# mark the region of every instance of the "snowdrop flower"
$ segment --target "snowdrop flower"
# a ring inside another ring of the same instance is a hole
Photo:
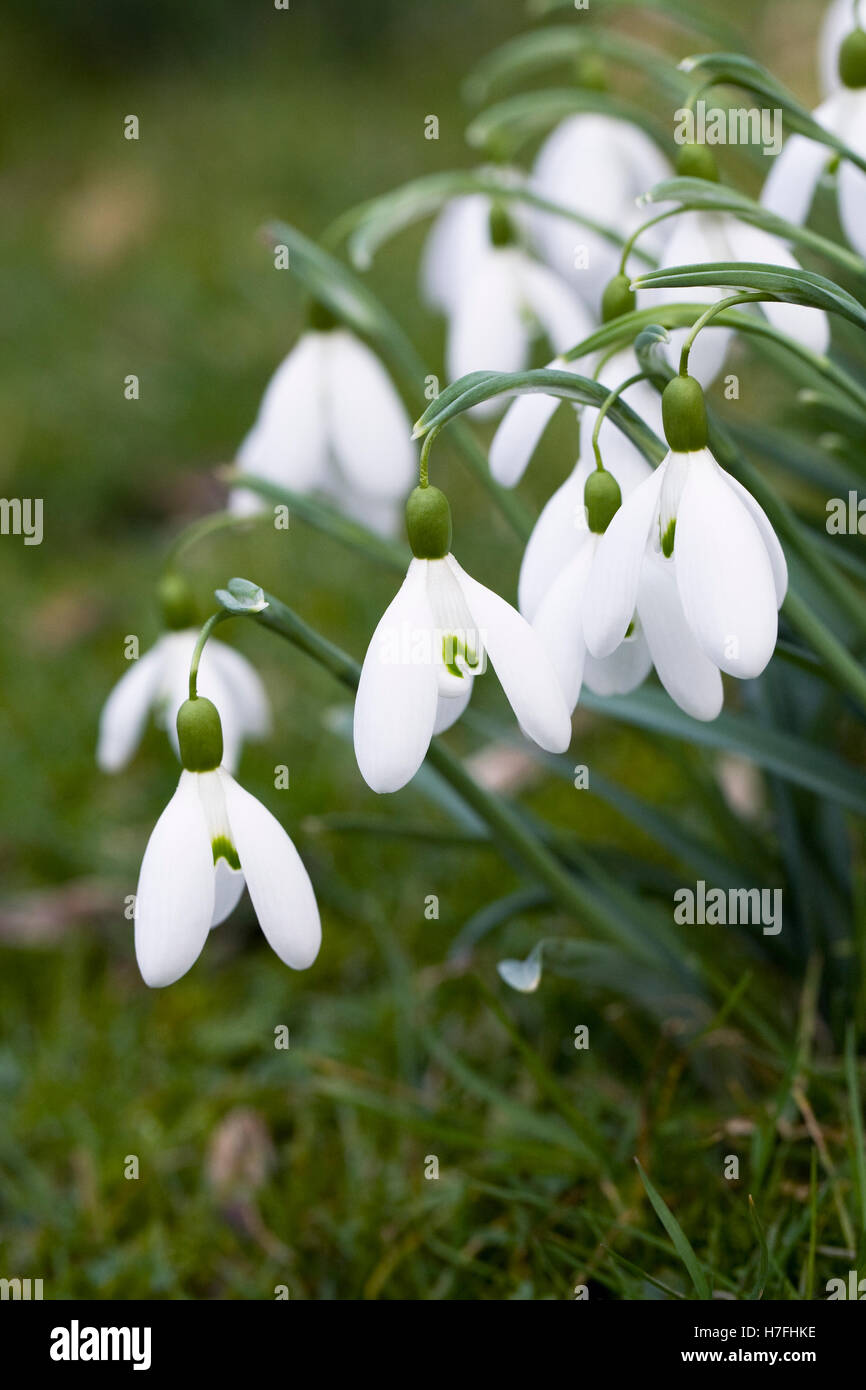
[[[486,194],[466,194],[450,200],[435,219],[424,248],[421,267],[421,287],[424,298],[429,305],[449,317],[454,313],[478,268],[494,249],[492,229],[495,225],[494,200]],[[498,166],[480,171],[515,187],[526,178],[519,171]],[[509,214],[520,234],[526,237],[529,229],[529,216],[526,208],[516,203]]]
[[[474,681],[489,657],[524,733],[549,752],[564,752],[570,741],[570,717],[552,665],[533,629],[507,602],[468,575],[450,553],[451,517],[446,497],[436,487],[416,487],[407,505],[407,527],[413,554],[406,579],[376,628],[363,664],[354,711],[354,745],[360,773],[374,792],[394,792],[408,783],[421,766],[433,735],[449,728],[466,708]]]
[[[293,969],[306,969],[315,961],[321,942],[320,918],[310,879],[293,843],[276,819],[221,766],[222,736],[218,711],[209,700],[201,697],[186,701],[178,713],[177,726],[183,768],[177,790],[152,831],[142,862],[135,900],[135,953],[143,979],[151,987],[168,986],[185,974],[197,959],[212,927],[223,921],[235,907],[246,884],[262,930],[275,953]]]
[[[840,53],[844,42],[851,32],[853,25],[866,26],[866,0],[834,0],[827,10],[823,21],[819,42],[819,70],[823,90],[826,96],[836,92],[844,85],[839,71]]]
[[[400,504],[411,484],[416,464],[409,417],[395,388],[377,356],[349,330],[341,327],[318,305],[311,313],[311,325],[274,374],[265,392],[256,422],[242,443],[237,456],[239,469],[301,493],[320,492],[333,500],[346,513],[385,534],[394,533]],[[240,515],[262,510],[262,501],[239,484],[232,492],[229,508]]]
[[[715,262],[757,262],[799,270],[799,264],[781,239],[725,213],[689,211],[671,219],[675,227],[662,256],[661,269]],[[830,330],[826,314],[814,308],[780,302],[765,302],[760,307],[775,328],[817,353],[823,354],[829,346]],[[700,334],[692,353],[690,368],[700,383],[709,386],[722,369],[732,333],[730,329],[714,326],[711,332]],[[684,289],[675,287],[640,291],[640,307],[688,301],[712,304],[732,293],[730,289],[700,286]],[[676,362],[689,329],[678,329],[671,332],[671,360]]]
[[[184,625],[163,634],[150,650],[133,662],[108,696],[100,717],[97,756],[98,765],[104,772],[115,773],[126,766],[137,748],[151,710],[158,726],[165,729],[177,753],[176,713],[187,698],[190,662],[199,636],[199,628],[185,625],[194,621],[194,614],[182,595],[174,606],[164,601],[166,620]],[[237,767],[244,738],[263,739],[270,731],[270,711],[266,692],[253,666],[243,655],[222,642],[211,640],[204,650],[199,676],[202,692],[223,710],[226,767],[233,771]]]
[[[866,156],[866,34],[861,28],[849,33],[840,46],[832,25],[824,46],[825,79],[833,94],[813,112],[814,119],[827,130],[839,137],[859,155]],[[799,134],[792,134],[775,160],[761,195],[762,205],[793,223],[802,225],[808,217],[821,175],[835,159],[834,152],[828,147]],[[839,218],[848,240],[861,256],[866,256],[866,175],[847,160],[842,160],[837,174],[837,193]],[[827,71],[830,53],[836,54],[836,76],[831,85]]]
[[[539,263],[516,243],[513,225],[503,210],[496,208],[491,215],[491,249],[479,259],[452,308],[446,350],[447,372],[451,381],[475,371],[514,372],[527,364],[533,339],[543,333],[558,354],[575,345],[591,332],[594,325],[580,299],[558,275]],[[502,407],[495,398],[472,408],[475,415],[490,415]]]
[[[672,176],[672,167],[649,136],[628,121],[599,114],[577,114],[561,122],[542,145],[534,165],[532,183],[536,194],[570,209],[628,238],[645,219],[635,202],[648,188]],[[595,314],[599,311],[603,289],[617,271],[620,253],[615,246],[588,228],[555,215],[539,211],[533,215],[533,231],[545,261],[578,290]],[[658,258],[668,230],[666,222],[647,230],[641,244]]]
[[[720,712],[723,696],[720,670],[744,679],[759,676],[771,658],[777,638],[777,612],[787,589],[787,571],[783,553],[768,518],[750,494],[718,465],[707,448],[706,414],[701,389],[693,378],[677,377],[667,386],[663,398],[664,423],[670,451],[661,466],[624,501],[600,537],[582,600],[584,637],[589,651],[599,660],[616,652],[637,616],[659,677],[673,699],[696,719],[712,719]]]
[[[582,600],[598,542],[611,513],[610,495],[617,505],[651,475],[651,468],[635,445],[607,417],[601,423],[598,442],[605,461],[605,473],[596,475],[592,439],[599,411],[586,405],[581,411],[579,460],[573,472],[547,502],[539,517],[524,554],[518,589],[519,610],[532,622],[550,656],[571,709],[577,704],[582,683],[598,695],[625,693],[643,682],[652,664],[640,623],[633,623],[628,636],[612,654],[599,661],[587,652],[582,630]],[[621,394],[657,434],[662,432],[659,396],[647,382],[635,382]],[[599,382],[612,387],[639,370],[633,349],[627,349],[605,362],[599,373]]]

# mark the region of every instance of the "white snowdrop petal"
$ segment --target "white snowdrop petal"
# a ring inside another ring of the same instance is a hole
[[[545,266],[533,261],[522,252],[519,267],[522,300],[532,312],[556,353],[563,353],[574,347],[590,335],[596,326],[582,300],[559,276]]]
[[[610,656],[599,660],[587,653],[584,665],[583,684],[597,696],[605,697],[629,693],[643,683],[652,667],[652,660],[644,634],[637,623],[637,631],[621,643]]]
[[[600,539],[585,595],[584,632],[589,652],[598,659],[610,656],[623,640],[634,616],[643,557],[653,525],[657,521],[659,500],[667,463],[667,458],[648,478],[625,499]]]
[[[176,792],[156,824],[145,851],[138,882],[135,907],[135,953],[144,982],[152,987],[168,986],[183,976],[197,959],[208,936],[214,909],[214,869],[213,856],[197,784],[198,775],[182,772]]]
[[[761,506],[748,490],[735,478],[730,474],[725,474],[726,481],[745,505],[756,524],[766,547],[772,568],[776,593],[777,606],[781,607],[787,592],[788,582],[788,569],[786,560],[781,544],[769,519]]]
[[[596,547],[595,538],[587,533],[584,543],[554,581],[541,601],[532,621],[532,627],[539,637],[553,665],[569,710],[573,711],[578,702],[583,678],[586,650],[582,622],[585,590]]]
[[[341,471],[354,487],[375,497],[400,497],[411,488],[417,464],[415,448],[411,441],[412,425],[405,407],[390,377],[374,352],[347,330],[337,329],[330,334],[328,361],[328,426],[334,452]]]
[[[696,719],[707,721],[717,717],[723,705],[723,684],[718,668],[701,649],[686,620],[679,594],[673,560],[666,560],[658,553],[648,551],[643,566],[638,603],[638,614],[652,660],[663,686],[679,707]]]
[[[783,302],[765,301],[760,308],[774,327],[817,354],[825,354],[830,342],[830,325],[828,315],[819,309]],[[733,222],[730,235],[732,247],[738,260],[783,266],[794,271],[802,267],[783,241],[760,228],[741,222]]]
[[[459,694],[452,696],[445,696],[440,692],[438,696],[437,711],[433,732],[434,736],[445,732],[457,722],[467,707],[472,694],[473,678],[467,675],[464,679],[464,690]]]
[[[519,370],[525,363],[529,347],[529,334],[519,299],[519,284],[513,249],[507,247],[492,251],[479,266],[456,307],[449,328],[446,356],[449,381],[479,370],[510,372]],[[475,408],[473,414],[488,415],[502,409],[503,399],[498,397]]]
[[[412,561],[406,579],[377,626],[365,656],[354,708],[354,747],[359,768],[370,789],[381,793],[397,791],[412,779],[424,760],[435,725],[437,710],[437,680],[432,649],[434,623],[426,592],[427,562]]]
[[[162,639],[146,653],[130,664],[107,698],[100,716],[97,752],[97,763],[104,772],[116,772],[127,764],[141,739],[150,709],[156,697],[162,675],[165,650]]]
[[[480,631],[484,647],[522,730],[541,747],[551,752],[563,752],[569,746],[571,735],[570,715],[553,666],[538,636],[519,613],[495,593],[473,579],[449,555],[448,562],[457,577],[475,623]]]
[[[866,174],[848,161],[843,161],[838,172],[838,197],[840,221],[850,244],[860,255],[866,257]],[[849,144],[861,155],[866,153],[866,111],[864,111],[853,128],[843,132]]]
[[[308,873],[290,837],[270,812],[226,773],[220,773],[232,835],[253,907],[267,941],[282,961],[293,969],[304,970],[313,964],[321,944],[321,924],[314,892]]]
[[[278,368],[266,389],[255,424],[244,440],[237,454],[237,463],[241,469],[300,491],[310,491],[323,480],[327,464],[327,431],[324,376],[329,333],[306,332]]]
[[[233,911],[240,899],[245,885],[243,872],[232,868],[224,858],[220,857],[215,865],[214,882],[215,897],[211,928],[221,924]]]
[[[760,201],[765,208],[795,225],[804,225],[808,217],[821,173],[828,161],[831,153],[828,147],[799,134],[791,134],[781,152],[774,158],[761,193]]]
[[[491,249],[489,232],[490,200],[480,193],[455,198],[443,208],[433,224],[424,249],[421,272],[422,290],[427,303],[449,315],[459,302],[468,279],[480,261]]]
[[[686,619],[703,651],[720,669],[741,678],[755,677],[763,671],[773,654],[777,635],[777,606],[772,564],[758,525],[708,450],[690,455],[690,471],[679,505],[674,550],[676,577]]]
[[[522,559],[518,587],[518,604],[520,612],[531,622],[545,593],[575,553],[577,547],[588,534],[584,501],[584,487],[591,468],[583,460],[548,500],[541,512],[531,534]]]
[[[494,479],[504,487],[513,487],[520,481],[554,413],[561,402],[558,398],[540,393],[524,393],[516,397],[509,405],[492,440],[489,453],[489,468]]]

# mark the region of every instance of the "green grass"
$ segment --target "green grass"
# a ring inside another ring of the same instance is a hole
[[[165,993],[141,985],[124,910],[150,829],[178,777],[169,749],[152,729],[128,773],[106,779],[92,762],[99,707],[122,668],[124,635],[158,636],[153,588],[171,536],[222,500],[211,467],[229,459],[302,319],[302,298],[289,280],[280,296],[255,229],[277,215],[315,236],[347,205],[416,175],[465,163],[458,79],[479,55],[522,23],[488,3],[450,8],[437,25],[423,6],[360,60],[306,28],[233,48],[232,39],[88,73],[22,29],[0,72],[18,117],[4,132],[3,304],[8,331],[0,376],[0,491],[45,498],[45,544],[0,538],[0,1275],[44,1278],[46,1297],[269,1298],[284,1284],[293,1298],[568,1299],[584,1284],[594,1299],[691,1298],[703,1286],[737,1298],[824,1298],[826,1281],[864,1265],[863,1064],[851,1026],[864,1030],[863,824],[811,793],[758,773],[758,807],[739,811],[719,795],[720,754],[583,711],[570,757],[592,769],[589,793],[539,768],[515,799],[527,824],[550,823],[554,846],[619,937],[530,894],[520,864],[465,829],[433,774],[395,798],[374,799],[361,782],[346,733],[350,697],[322,669],[259,627],[228,634],[261,668],[277,716],[274,738],[245,752],[241,777],[287,824],[309,865],[324,914],[324,949],[312,971],[295,976],[271,956],[245,904],[213,937],[191,975]],[[188,557],[201,603],[233,574],[249,574],[359,660],[395,578],[294,518],[289,532],[212,536]],[[778,943],[746,930],[692,927],[667,958],[672,889],[699,876],[690,853],[757,883],[784,884],[788,928]],[[731,693],[729,703],[863,766],[863,726],[852,707],[778,661],[757,692]],[[520,550],[443,436],[433,467],[456,500],[455,551],[472,571],[513,598]],[[417,307],[414,285],[421,230],[384,250],[370,281],[431,362],[439,361],[442,328]],[[535,510],[571,465],[575,435],[563,413],[522,492]],[[496,963],[528,954],[539,938],[551,943],[538,993],[521,997],[500,983]],[[506,710],[494,681],[480,682],[473,708],[498,726]],[[763,367],[758,401],[785,418],[778,378]],[[469,757],[483,742],[477,726],[455,729],[448,746]],[[592,790],[594,777],[631,795],[625,811]],[[142,117],[138,145],[119,138],[128,110]],[[427,112],[440,115],[440,143],[422,140]],[[123,401],[123,377],[140,376],[141,401]],[[794,60],[780,75],[805,90],[809,79]],[[289,765],[290,791],[273,790],[275,765]],[[670,828],[699,841],[700,851],[670,839]]]

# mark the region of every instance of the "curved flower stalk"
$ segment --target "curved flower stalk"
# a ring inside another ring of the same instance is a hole
[[[845,142],[857,154],[866,157],[866,33],[861,29],[851,30],[853,8],[849,0],[841,8],[832,6],[822,38],[821,53],[822,78],[830,96],[812,113],[815,121]],[[807,221],[821,176],[836,166],[837,158],[825,145],[796,133],[791,135],[778,155],[765,182],[761,197],[764,207],[800,226]],[[835,178],[839,218],[848,241],[861,256],[866,256],[866,173],[843,158]],[[866,22],[866,5],[857,9],[862,21]]]
[[[338,326],[326,311],[315,305],[310,326],[274,374],[266,390],[256,422],[240,446],[237,457],[239,469],[302,493],[319,492],[331,498],[343,511],[381,534],[395,534],[402,500],[410,486],[418,460],[411,442],[411,421],[399,395],[377,356],[349,330]],[[232,491],[229,506],[237,515],[261,511],[262,501],[239,484]]]
[[[449,381],[479,370],[510,372],[521,369],[528,362],[532,341],[544,335],[556,352],[563,352],[591,332],[594,325],[579,296],[549,268],[534,259],[518,242],[517,228],[502,208],[495,205],[489,215],[490,244],[474,262],[449,310],[446,362]],[[481,416],[497,413],[502,404],[494,398],[474,407],[472,413]]]
[[[293,969],[306,969],[314,962],[321,944],[320,918],[310,878],[289,836],[266,808],[240,786],[222,764],[222,736],[219,713],[209,700],[199,697],[186,701],[178,713],[177,726],[183,766],[178,788],[152,832],[142,862],[135,900],[135,952],[142,978],[151,988],[171,985],[191,968],[204,946],[211,928],[224,921],[239,901],[245,884],[265,937],[279,958]]]
[[[561,398],[539,392],[519,394],[508,406],[490,445],[489,464],[494,479],[504,487],[513,487],[521,480],[555,412],[561,403]],[[632,349],[625,349],[605,361],[603,356],[590,364],[597,372],[597,379],[604,385],[611,386],[638,371],[637,362]],[[629,388],[629,402],[658,433],[662,429],[658,394],[645,383],[638,382]],[[596,412],[591,406],[575,407],[581,422],[579,458],[589,457]],[[612,451],[640,458],[640,453],[608,420],[601,426]],[[553,369],[578,372],[582,366],[577,360],[554,359],[548,366]]]
[[[438,489],[422,485],[411,494],[407,508],[407,527],[413,552],[406,579],[376,628],[362,666],[354,713],[354,745],[359,768],[370,789],[382,793],[397,791],[408,783],[421,766],[433,735],[449,728],[462,715],[471,696],[474,678],[484,670],[488,656],[524,733],[549,752],[565,752],[572,730],[568,711],[553,668],[537,636],[523,617],[499,596],[466,573],[450,552],[451,520],[447,500]]]
[[[787,569],[782,549],[766,515],[748,491],[720,467],[707,448],[706,414],[700,387],[694,378],[679,376],[668,384],[663,397],[664,424],[670,452],[653,474],[627,497],[601,536],[583,596],[583,631],[588,651],[601,660],[617,650],[637,617],[662,684],[680,707],[698,719],[713,719],[723,704],[722,671],[743,679],[759,676],[771,659],[777,639],[777,614],[787,590]]]
[[[759,228],[741,221],[727,213],[688,211],[671,219],[676,225],[662,256],[660,269],[717,262],[757,262],[800,270],[799,263],[781,239]],[[819,309],[782,302],[767,301],[760,306],[774,327],[813,352],[823,354],[830,345],[830,327],[828,317]],[[705,386],[709,386],[722,370],[733,330],[714,326],[711,333],[703,333],[695,344],[690,365],[694,376]],[[682,293],[679,289],[662,288],[639,291],[639,307],[679,302]],[[694,302],[717,303],[729,292],[711,287],[696,287],[688,291]],[[675,361],[690,330],[678,329],[671,333],[671,359]]]
[[[133,662],[111,692],[101,712],[96,759],[102,771],[113,773],[126,767],[139,744],[150,712],[158,726],[164,729],[178,754],[176,722],[178,712],[187,697],[189,666],[200,634],[197,627],[164,633],[149,651]],[[234,772],[239,760],[244,738],[267,738],[271,724],[269,702],[261,681],[253,666],[241,653],[217,640],[210,641],[202,657],[200,679],[202,692],[223,711],[224,746],[224,767]]]
[[[656,183],[671,177],[673,171],[668,161],[647,133],[625,120],[601,114],[578,114],[565,119],[544,142],[536,159],[532,177],[533,188],[539,195],[603,223],[627,238],[638,228],[642,219],[636,204],[639,196]],[[618,270],[619,250],[590,229],[580,229],[579,239],[586,256],[576,257],[576,228],[565,219],[539,211],[532,215],[533,232],[545,261],[578,290],[593,313],[600,313],[603,289]],[[654,255],[660,255],[668,229],[664,223],[648,231],[642,245]]]

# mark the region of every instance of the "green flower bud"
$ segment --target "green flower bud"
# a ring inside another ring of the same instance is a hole
[[[577,85],[585,89],[601,92],[608,90],[609,84],[607,65],[598,53],[584,53],[578,58],[575,67],[575,80]]]
[[[609,471],[596,469],[587,480],[584,491],[584,498],[589,529],[596,534],[604,533],[622,503],[621,490],[616,480]]]
[[[514,226],[509,216],[503,207],[498,204],[494,204],[489,215],[489,233],[492,244],[497,247],[501,247],[513,244],[516,240]]]
[[[636,308],[636,295],[630,286],[629,276],[622,274],[617,274],[608,282],[603,293],[602,302],[602,321],[606,323],[632,311]]]
[[[687,376],[677,376],[670,381],[663,392],[662,405],[664,432],[670,448],[673,452],[684,453],[698,451],[706,447],[708,442],[708,424],[703,391],[700,385],[694,378]]]
[[[866,33],[859,26],[847,36],[840,47],[838,61],[838,70],[841,81],[847,87],[855,89],[866,87]]]
[[[310,330],[318,332],[329,332],[339,326],[339,321],[327,306],[314,298],[310,303],[307,313],[307,325]]]
[[[165,627],[173,632],[197,626],[199,620],[197,607],[190,586],[182,576],[176,573],[167,573],[161,579],[158,588],[158,598],[162,611]]]
[[[700,178],[708,181],[719,182],[719,174],[715,157],[706,145],[691,143],[680,147],[676,160],[676,171],[679,176],[686,177]]]
[[[422,487],[418,486],[410,493],[406,506],[406,520],[407,532],[413,555],[420,559],[441,559],[450,552],[452,532],[451,510],[446,496],[441,490],[433,486]]]
[[[177,717],[177,728],[181,761],[184,768],[191,772],[208,772],[220,766],[223,754],[223,735],[219,714],[213,703],[206,698],[199,697],[185,701],[180,707]]]

